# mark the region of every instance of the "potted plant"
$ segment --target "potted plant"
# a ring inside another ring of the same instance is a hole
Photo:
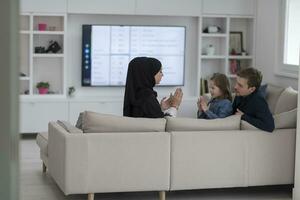
[[[39,94],[47,94],[48,92],[49,86],[50,86],[48,82],[38,82],[36,86],[39,92]]]

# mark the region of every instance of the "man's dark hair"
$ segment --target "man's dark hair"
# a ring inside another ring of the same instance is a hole
[[[252,68],[247,68],[242,70],[237,73],[237,76],[247,79],[248,88],[249,87],[255,87],[257,90],[260,86],[262,81],[262,76],[261,72],[256,69]]]

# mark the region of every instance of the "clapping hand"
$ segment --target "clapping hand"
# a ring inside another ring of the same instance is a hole
[[[162,110],[166,110],[171,107],[171,97],[170,99],[171,95],[171,93],[169,98],[166,97],[162,98],[161,103],[160,101],[161,108]]]
[[[204,112],[208,110],[208,106],[207,103],[203,97],[201,96],[198,100],[197,104],[198,108],[199,111],[203,111]]]
[[[177,109],[178,109],[181,103],[183,95],[182,89],[181,88],[177,88],[173,96],[171,93],[170,97],[171,101],[171,106],[176,108]]]

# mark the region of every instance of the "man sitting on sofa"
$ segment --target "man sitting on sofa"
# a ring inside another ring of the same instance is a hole
[[[269,109],[267,102],[258,90],[261,84],[262,76],[261,72],[253,68],[247,68],[238,72],[235,87],[236,96],[233,103],[233,114],[237,115],[241,115],[241,119],[262,130],[270,132],[274,131],[274,120],[272,115]]]

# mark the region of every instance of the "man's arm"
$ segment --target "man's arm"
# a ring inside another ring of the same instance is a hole
[[[274,121],[272,114],[271,114],[267,104],[265,100],[263,99],[259,99],[256,101],[252,103],[254,104],[252,104],[255,110],[255,114],[253,116],[245,113],[242,115],[241,119],[248,122],[254,126],[260,129],[265,131],[272,132],[274,129],[275,128]]]

